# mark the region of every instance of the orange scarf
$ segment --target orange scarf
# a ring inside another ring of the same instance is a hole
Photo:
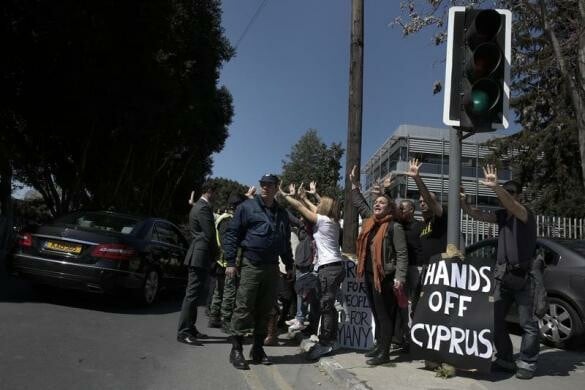
[[[388,229],[391,219],[390,214],[378,219],[374,216],[364,220],[362,224],[362,229],[357,239],[357,257],[358,259],[357,274],[359,278],[363,278],[365,271],[365,267],[368,239],[371,232],[376,228],[378,228],[372,240],[372,251],[371,256],[374,280],[374,286],[377,291],[381,293],[381,283],[384,274],[383,263],[383,241]]]

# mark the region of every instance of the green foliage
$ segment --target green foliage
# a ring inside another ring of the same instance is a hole
[[[215,196],[214,205],[214,209],[221,211],[225,210],[229,208],[228,199],[232,193],[244,195],[248,191],[248,187],[236,181],[224,178],[215,178],[210,180],[215,182],[217,186]]]
[[[310,181],[317,181],[317,191],[320,195],[324,195],[339,199],[341,198],[341,190],[338,184],[340,177],[341,159],[343,155],[344,151],[340,143],[333,143],[328,147],[321,139],[315,129],[309,129],[291,149],[291,153],[286,156],[288,160],[283,160],[282,179],[284,185],[291,183],[299,184],[303,182],[308,190]]]
[[[223,148],[233,113],[231,94],[225,89],[217,86],[220,66],[233,55],[233,50],[222,33],[220,0],[155,0],[147,2],[137,0],[82,2],[67,0],[57,2],[46,0],[32,1],[6,0],[0,7],[0,37],[4,53],[0,66],[1,94],[4,103],[0,108],[0,144],[9,145],[3,157],[9,159],[15,178],[39,191],[53,216],[82,207],[119,209],[124,211],[173,217],[184,213],[185,196],[194,187],[198,187],[211,169],[211,154]]]

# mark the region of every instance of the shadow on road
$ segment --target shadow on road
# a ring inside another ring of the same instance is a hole
[[[116,296],[97,294],[75,290],[62,289],[33,284],[28,281],[6,274],[5,270],[0,270],[0,302],[27,303],[43,303],[112,313],[125,314],[166,314],[180,311],[182,300],[181,294],[168,292],[163,292],[156,303],[148,307],[142,306],[129,296]]]

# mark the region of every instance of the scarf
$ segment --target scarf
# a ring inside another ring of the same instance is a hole
[[[365,262],[369,260],[366,259],[368,240],[371,233],[376,229],[378,229],[371,241],[372,245],[372,252],[370,255],[373,267],[374,286],[377,291],[381,293],[381,282],[384,274],[383,263],[383,242],[391,221],[391,215],[378,218],[374,216],[364,220],[362,224],[362,229],[357,239],[357,257],[358,259],[357,274],[359,278],[363,278],[365,273]]]

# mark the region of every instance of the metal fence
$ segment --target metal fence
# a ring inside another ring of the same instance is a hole
[[[545,238],[585,239],[585,219],[570,218],[536,215],[537,229],[537,236]],[[494,238],[498,236],[498,228],[496,224],[478,221],[465,214],[461,214],[461,227],[462,239],[467,246],[482,240],[490,238]]]

